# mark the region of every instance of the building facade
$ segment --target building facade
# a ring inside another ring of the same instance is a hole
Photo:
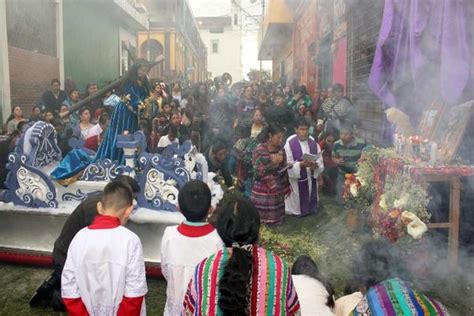
[[[59,78],[63,86],[66,79],[72,79],[78,88],[83,92],[88,82],[94,82],[102,86],[126,72],[132,61],[128,53],[136,54],[137,31],[148,29],[148,20],[143,7],[137,8],[132,0],[81,1],[69,0],[47,0],[41,1],[19,0],[0,0],[0,99],[2,122],[8,117],[13,106],[19,105],[23,108],[25,117],[30,116],[32,107],[36,104],[42,93],[49,88],[52,79]]]
[[[186,0],[141,0],[148,9],[150,16],[150,31],[138,32],[138,56],[152,61],[162,54],[165,58],[163,64],[154,68],[150,73],[150,77],[154,79],[163,79],[169,82],[176,81],[183,81],[198,82],[206,80],[207,76],[207,55],[206,48],[200,37],[190,6]]]
[[[325,1],[321,0],[269,0],[260,32],[259,45],[259,60],[273,60],[273,80],[281,80],[291,83],[305,84],[311,96],[320,91],[327,91],[335,82],[345,86],[345,92],[358,109],[359,115],[358,134],[366,140],[376,144],[382,141],[380,132],[383,127],[384,115],[382,103],[370,90],[367,82],[369,76],[383,12],[383,0],[352,2],[344,0]]]
[[[23,108],[25,116],[29,115],[34,104],[45,88],[49,87],[51,79],[57,78],[63,81],[64,75],[63,63],[62,20],[62,1],[44,1],[40,2],[24,0],[0,0],[0,58],[1,62],[0,71],[0,104],[2,108],[2,122],[10,115],[12,107],[19,106]]]
[[[148,30],[148,19],[145,7],[135,6],[135,1],[120,0],[92,1],[85,2],[73,0],[63,0],[64,48],[64,61],[65,77],[73,79],[80,91],[84,91],[88,82],[98,83],[100,87],[112,80],[116,79],[127,71],[137,54],[137,32]]]
[[[273,79],[289,82],[297,82],[305,84],[312,95],[315,91],[327,90],[333,83],[340,83],[346,86],[347,80],[347,24],[345,0],[326,1],[318,0],[269,0],[260,33],[259,48],[259,60],[273,60]]]
[[[348,94],[358,108],[359,112],[359,135],[371,143],[382,143],[382,138],[381,131],[385,116],[384,109],[381,102],[373,92],[369,89],[368,80],[373,60],[383,14],[384,0],[378,0],[376,1],[371,1],[369,6],[367,1],[365,1],[366,5],[361,7],[355,6],[351,7],[348,17],[348,74],[347,78]]]
[[[270,0],[266,4],[263,21],[258,35],[259,49],[258,56],[259,60],[267,60],[272,61],[272,77],[275,81],[280,80],[290,82],[293,80],[294,66],[293,36],[294,15],[287,0]]]
[[[197,17],[196,20],[198,29],[202,39],[206,46],[208,54],[207,61],[208,69],[208,78],[212,79],[217,76],[219,76],[226,72],[232,75],[233,82],[241,81],[243,77],[242,70],[242,29],[241,25],[242,21],[240,9],[237,4],[233,1],[231,11],[229,16],[208,17]]]

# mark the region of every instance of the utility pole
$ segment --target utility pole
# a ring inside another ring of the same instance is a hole
[[[148,13],[148,24],[147,41],[147,58],[145,58],[149,61],[151,61],[150,43],[151,35],[151,29],[150,31],[151,25],[150,26],[151,20],[151,15],[152,14]]]
[[[262,22],[260,21],[254,16],[247,11],[243,8],[242,7],[236,0],[231,0],[232,3],[239,7],[241,11],[245,13],[246,16],[252,18],[254,20],[258,23]],[[263,2],[264,4],[264,0],[262,0]],[[263,15],[262,16],[263,18]]]
[[[265,0],[261,0],[262,6],[262,17],[261,26],[259,27],[263,27],[263,23],[265,11]],[[262,61],[260,58],[260,62],[259,77],[259,82],[261,85],[262,79]]]

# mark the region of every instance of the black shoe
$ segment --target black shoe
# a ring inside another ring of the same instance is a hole
[[[31,307],[35,307],[40,306],[49,305],[52,298],[54,290],[60,288],[60,281],[57,277],[53,272],[41,285],[36,291],[36,292],[30,300],[29,303]]]
[[[58,290],[54,290],[51,301],[51,305],[54,311],[60,312],[61,311],[65,312],[66,310],[66,308],[64,304],[61,296],[61,292]]]
[[[53,289],[51,288],[49,289],[44,286],[44,282],[36,291],[34,295],[32,297],[29,302],[29,305],[32,307],[47,306],[51,300],[53,293]]]

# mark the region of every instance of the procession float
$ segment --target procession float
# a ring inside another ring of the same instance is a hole
[[[137,204],[127,226],[139,236],[143,245],[145,261],[153,266],[160,263],[160,252],[161,238],[165,228],[170,225],[180,224],[184,218],[177,210],[178,193],[181,187],[190,180],[198,179],[208,183],[212,193],[212,203],[214,208],[224,195],[221,185],[214,181],[215,175],[209,172],[206,160],[189,141],[168,146],[160,155],[146,152],[146,138],[141,131],[130,131],[124,128],[118,130],[114,117],[118,111],[132,111],[129,96],[118,96],[113,94],[106,99],[113,109],[112,122],[105,135],[114,141],[104,144],[114,153],[119,153],[120,159],[111,159],[100,154],[101,146],[96,153],[83,148],[83,141],[73,138],[69,139],[69,146],[72,150],[64,157],[58,145],[57,132],[52,125],[41,121],[30,123],[17,143],[13,152],[9,154],[7,167],[8,173],[5,183],[6,190],[1,193],[0,211],[2,218],[0,222],[0,260],[4,261],[48,265],[52,263],[50,255],[54,244],[67,218],[82,201],[92,194],[102,191],[106,184],[121,175],[131,176],[139,182],[140,190],[136,198]],[[69,111],[75,111],[86,103],[125,82],[127,75],[82,101]],[[136,115],[135,119],[140,116],[135,113],[126,113],[126,115]]]

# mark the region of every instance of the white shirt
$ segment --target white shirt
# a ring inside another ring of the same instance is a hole
[[[177,143],[179,142],[178,138],[175,138],[174,141],[171,141],[168,136],[169,135],[165,135],[161,137],[160,138],[157,147],[159,148],[163,148],[168,146],[173,143]]]
[[[194,237],[190,237],[184,230],[196,232],[204,230],[205,226],[197,227],[191,227],[185,223],[178,226],[170,226],[165,229],[162,239],[161,250],[161,267],[163,275],[167,281],[167,299],[164,314],[172,316],[180,315],[186,290],[189,282],[194,272],[196,265],[206,258],[215,253],[223,247],[223,242],[215,229],[204,235]],[[177,228],[184,228],[182,234]]]
[[[99,125],[100,124],[93,125],[95,124],[91,124],[89,128],[82,129],[79,124],[79,128],[81,132],[81,135],[82,139],[86,140],[88,138],[95,135],[90,134],[92,133],[91,132],[95,126]]]
[[[103,130],[100,125],[101,124],[97,124],[90,128],[88,134],[87,138],[88,137],[97,136],[101,134]]]
[[[305,275],[292,275],[293,282],[297,293],[300,304],[302,316],[334,316],[333,310],[326,305],[327,301],[329,295],[324,285],[319,281],[309,276]]]
[[[81,298],[90,315],[110,316],[115,315],[124,296],[130,298],[143,296],[148,292],[147,287],[144,262],[141,242],[138,236],[123,226],[107,229],[91,229],[87,227],[79,231],[73,239],[68,250],[66,262],[62,273],[61,288],[63,298]],[[141,315],[146,315],[145,302],[142,306]]]

